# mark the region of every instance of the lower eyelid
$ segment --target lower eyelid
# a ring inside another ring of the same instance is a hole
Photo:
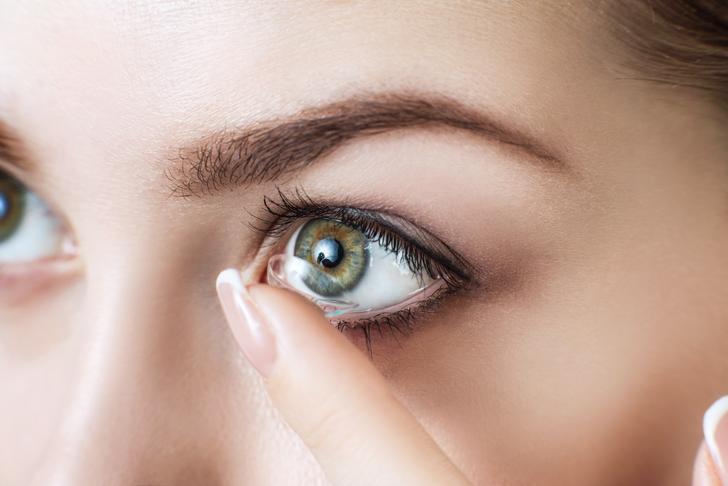
[[[83,269],[81,261],[76,254],[72,254],[28,263],[5,265],[0,265],[0,300],[3,306],[19,305],[28,299],[33,298],[46,291],[76,278],[82,273]]]
[[[426,300],[413,305],[394,314],[384,315],[369,320],[349,322],[350,321],[331,322],[356,345],[366,348],[371,358],[375,346],[382,344],[382,340],[387,341],[389,337],[398,346],[402,345],[401,339],[408,337],[411,333],[416,332],[417,321],[425,317],[433,315],[439,311],[443,301],[449,294],[458,292],[444,287],[441,293]]]

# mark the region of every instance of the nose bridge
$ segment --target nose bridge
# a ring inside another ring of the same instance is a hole
[[[64,420],[47,450],[36,477],[36,484],[136,484],[145,483],[184,484],[195,478],[206,484],[216,484],[224,455],[222,450],[221,433],[227,426],[219,407],[209,406],[230,390],[221,385],[231,382],[223,377],[240,371],[227,329],[215,305],[212,283],[209,291],[196,292],[196,286],[174,278],[176,272],[160,261],[143,273],[137,266],[122,259],[98,273],[90,273],[82,320],[78,324],[76,365],[70,378]],[[173,476],[182,463],[185,474],[183,478]],[[194,309],[206,309],[205,317]],[[237,380],[245,380],[244,374],[238,374]]]

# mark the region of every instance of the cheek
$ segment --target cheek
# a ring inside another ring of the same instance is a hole
[[[568,464],[573,484],[615,484],[637,484],[686,475],[700,439],[699,424],[702,411],[711,398],[702,383],[706,374],[715,374],[710,356],[718,356],[728,336],[712,311],[701,302],[706,296],[693,295],[666,265],[664,272],[655,272],[655,262],[623,261],[592,261],[588,265],[560,262],[560,267],[533,278],[532,284],[488,302],[452,302],[439,314],[416,324],[418,329],[402,341],[402,350],[375,353],[374,360],[396,389],[399,398],[411,408],[437,440],[477,482],[502,475],[517,483],[564,484],[563,465]],[[683,297],[666,301],[664,296],[677,293]]]
[[[30,274],[26,273],[18,277],[18,284],[3,290],[4,294],[0,296],[0,361],[5,361],[11,366],[24,364],[46,354],[51,355],[66,346],[74,331],[74,326],[84,294],[84,284],[78,277],[77,268],[71,269],[66,268],[64,272],[58,273],[39,272]],[[0,372],[5,371],[4,367],[0,365]],[[71,265],[76,266],[78,262],[72,262]]]
[[[21,299],[8,301],[9,295],[3,295],[0,307],[0,382],[2,386],[0,409],[0,482],[7,480],[9,484],[21,484],[27,476],[21,475],[14,482],[12,474],[32,471],[38,459],[39,444],[48,444],[52,434],[63,421],[65,414],[64,401],[73,371],[74,358],[78,355],[72,333],[78,320],[77,311],[79,303],[83,297],[83,285],[74,283],[45,280],[25,289]]]

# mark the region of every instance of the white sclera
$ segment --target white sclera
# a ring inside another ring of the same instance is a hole
[[[418,275],[414,273],[403,259],[375,241],[369,241],[367,267],[361,279],[355,287],[333,298],[320,296],[304,282],[303,276],[312,273],[320,273],[322,278],[332,278],[305,260],[294,256],[294,248],[300,227],[291,238],[286,246],[284,254],[271,258],[268,270],[268,280],[272,284],[289,288],[308,297],[324,309],[328,317],[360,318],[364,316],[388,312],[393,312],[430,295],[443,285],[439,278],[433,278],[426,274]]]
[[[62,250],[64,242],[64,232],[58,219],[54,217],[46,205],[33,193],[27,192],[25,196],[25,204],[21,221],[18,227],[10,237],[0,242],[0,263],[26,263],[39,259],[52,256]]]

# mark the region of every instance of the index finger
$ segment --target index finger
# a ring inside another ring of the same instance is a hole
[[[469,483],[416,420],[392,394],[385,380],[362,353],[331,326],[318,308],[304,298],[289,291],[264,285],[255,285],[246,290],[237,271],[228,269],[218,277],[218,291],[229,323],[244,353],[266,378],[266,383],[272,402],[312,451],[329,479],[335,485],[369,485],[374,484],[463,485]]]

